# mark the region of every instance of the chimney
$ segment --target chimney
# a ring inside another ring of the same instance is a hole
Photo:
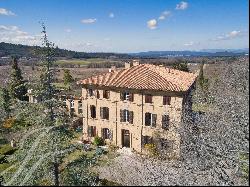
[[[111,66],[111,69],[110,67],[109,72],[114,72],[116,70],[116,66]]]
[[[125,62],[125,69],[131,68],[130,67],[130,62]]]

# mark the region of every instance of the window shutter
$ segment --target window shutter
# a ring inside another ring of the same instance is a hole
[[[106,119],[109,120],[109,109],[110,108],[106,107]]]
[[[90,138],[92,134],[92,130],[90,126],[88,126],[88,135]]]
[[[109,138],[112,142],[113,138],[113,131],[111,130],[109,130]]]
[[[150,124],[150,113],[145,113],[145,126],[149,126]]]
[[[96,118],[96,108],[93,104],[92,106],[93,116],[93,118]]]
[[[145,144],[145,136],[142,136],[141,140],[142,142],[141,143],[144,148]]]
[[[129,101],[133,102],[134,100],[134,94],[132,93],[130,93],[129,97]]]
[[[124,100],[123,97],[123,92],[121,92],[120,95],[120,100]]]
[[[129,111],[129,123],[132,124],[133,124],[133,119],[134,115],[133,117],[133,111]]]
[[[98,89],[96,92],[97,92],[97,98],[99,99],[100,98],[100,94]]]
[[[96,128],[97,127],[93,126],[93,136],[96,136],[97,132],[96,134]]]
[[[110,96],[110,91],[107,91],[107,97],[109,100]]]
[[[167,98],[167,105],[170,105],[171,103],[171,97],[169,95]]]
[[[102,107],[100,107],[100,115],[101,119],[104,119],[104,108]]]
[[[105,129],[101,128],[101,132],[102,138],[105,138],[104,130]]]
[[[120,110],[120,122],[123,122],[124,120],[124,114],[123,110]]]
[[[156,123],[157,115],[156,114],[152,114],[152,126],[155,127],[156,127]]]

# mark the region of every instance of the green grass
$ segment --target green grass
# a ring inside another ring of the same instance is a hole
[[[99,58],[92,58],[94,59],[80,60],[76,59],[66,60],[59,60],[55,62],[55,64],[60,65],[64,64],[68,64],[77,65],[86,66],[91,63],[102,63],[107,62],[107,60]]]
[[[53,83],[54,86],[59,89],[62,88],[60,89],[64,89],[68,90],[69,89],[69,85],[65,85],[64,83]]]

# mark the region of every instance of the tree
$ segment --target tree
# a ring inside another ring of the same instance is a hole
[[[184,63],[175,63],[173,66],[173,68],[178,70],[183,71],[189,72],[189,70],[186,62]]]
[[[27,93],[27,89],[23,80],[21,69],[19,68],[18,63],[17,57],[13,57],[13,60],[11,68],[10,81],[9,86],[10,94],[13,98],[21,100],[24,100],[26,98],[25,94]]]
[[[204,77],[204,63],[203,61],[200,67],[200,70],[198,78],[198,82],[200,86],[203,91],[207,91],[208,87],[208,79]]]
[[[41,95],[42,103],[45,105],[50,124],[53,124],[55,117],[54,109],[56,106],[56,101],[54,97],[55,97],[56,92],[55,88],[52,83],[53,83],[54,77],[54,72],[52,68],[55,61],[54,56],[55,51],[54,48],[54,43],[51,43],[48,39],[45,25],[42,23],[42,29],[43,38],[42,36],[43,44],[42,42],[43,47],[41,50],[41,55],[43,66],[42,72],[40,78],[40,83],[37,89],[37,95]]]
[[[3,111],[5,116],[7,117],[5,118],[9,118],[11,110],[11,99],[8,89],[4,88],[2,88],[0,97],[0,101],[1,107]]]
[[[70,75],[70,70],[66,69],[64,69],[64,75],[63,79],[64,81],[64,85],[67,85],[73,82],[74,80],[71,74]]]

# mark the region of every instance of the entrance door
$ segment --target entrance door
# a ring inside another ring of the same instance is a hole
[[[122,130],[122,147],[125,147],[130,148],[130,135],[129,130]]]

